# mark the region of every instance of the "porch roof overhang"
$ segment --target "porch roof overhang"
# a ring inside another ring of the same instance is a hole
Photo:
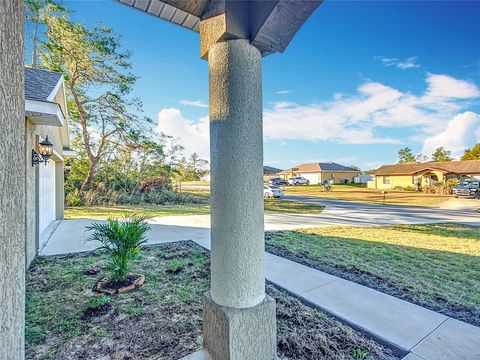
[[[29,118],[33,123],[42,125],[57,126],[62,127],[65,123],[65,118],[60,106],[60,105],[54,102],[26,99],[25,102],[25,116]]]
[[[200,32],[200,22],[225,14],[224,27],[220,40],[243,39],[249,39],[252,45],[258,48],[263,56],[278,52],[283,52],[298,31],[323,0],[259,0],[255,1],[233,0],[113,0],[143,12],[195,32]],[[206,54],[202,51],[202,58]]]

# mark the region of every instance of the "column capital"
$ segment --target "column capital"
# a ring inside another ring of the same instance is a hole
[[[283,52],[293,37],[310,15],[320,4],[322,0],[310,0],[280,1],[267,0],[259,1],[246,1],[225,0],[208,3],[199,22],[200,41],[200,55],[202,59],[208,60],[208,53],[212,45],[219,42],[236,39],[243,39],[247,40],[260,51],[263,57],[275,52]]]

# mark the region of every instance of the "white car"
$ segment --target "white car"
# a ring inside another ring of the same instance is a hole
[[[303,177],[299,176],[291,178],[288,181],[290,185],[294,186],[301,185],[309,185],[310,183],[310,181]]]
[[[264,198],[279,198],[284,196],[282,189],[276,186],[270,185],[265,185],[264,188],[263,192]]]

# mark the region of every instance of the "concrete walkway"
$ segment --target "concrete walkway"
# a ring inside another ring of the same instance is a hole
[[[369,288],[308,267],[274,255],[266,253],[266,278],[273,283],[303,299],[309,303],[340,319],[353,327],[364,331],[379,340],[393,346],[406,353],[405,360],[451,360],[460,359],[469,360],[480,359],[480,328],[471,325]],[[210,249],[209,240],[196,240],[198,244],[205,248]]]

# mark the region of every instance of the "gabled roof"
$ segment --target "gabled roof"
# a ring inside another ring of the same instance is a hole
[[[29,100],[52,101],[53,97],[61,84],[63,78],[62,74],[48,70],[28,68],[26,66],[25,71],[25,98]]]
[[[438,162],[416,163],[408,163],[382,166],[373,173],[376,175],[411,175],[422,172],[435,170],[444,172],[444,173],[467,174],[480,174],[480,160],[466,160],[464,161]]]
[[[359,170],[333,162],[321,162],[317,163],[302,164],[296,167],[289,169],[283,171],[282,173],[300,172],[316,172],[327,171],[350,172],[359,172]]]
[[[263,173],[266,174],[276,174],[282,171],[282,169],[277,168],[269,166],[264,166],[263,169]]]
[[[349,171],[358,172],[359,170],[333,162],[321,162],[317,163],[312,163],[299,165],[297,171],[301,172],[304,171]]]

